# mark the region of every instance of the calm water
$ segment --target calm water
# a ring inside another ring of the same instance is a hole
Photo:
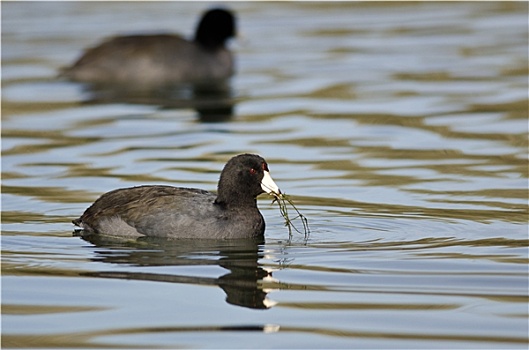
[[[239,15],[243,38],[232,44],[238,58],[238,74],[224,95],[189,91],[160,92],[91,90],[56,78],[58,70],[76,58],[83,48],[115,33],[169,30],[190,35],[198,14],[210,3],[130,3],[10,3],[2,2],[2,342],[4,347],[331,348],[528,348],[528,63],[527,2],[505,3],[229,3]],[[312,230],[308,239],[297,233],[290,239],[277,205],[263,197],[258,203],[267,221],[266,242],[86,241],[73,235],[71,221],[102,193],[120,187],[154,183],[215,189],[221,167],[233,154],[256,152],[268,159],[273,177],[308,219]]]

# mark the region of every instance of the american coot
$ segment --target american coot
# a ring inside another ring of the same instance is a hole
[[[72,66],[63,70],[61,75],[76,81],[95,83],[110,83],[117,84],[138,83],[152,85],[158,85],[176,83],[192,83],[206,81],[221,81],[230,77],[234,73],[232,53],[225,47],[226,41],[235,35],[236,27],[234,15],[230,11],[223,9],[213,9],[206,12],[201,19],[197,27],[194,39],[189,41],[176,35],[169,34],[120,36],[108,39],[99,45],[86,51]]]
[[[261,193],[277,194],[281,193],[278,187],[271,178],[266,161],[258,155],[243,154],[231,158],[222,171],[219,179],[217,196],[210,192],[198,189],[153,185],[119,189],[104,194],[98,199],[78,219],[71,221],[87,233],[98,233],[118,236],[139,237],[143,236],[177,238],[232,239],[263,237],[265,222],[257,207],[256,198]]]

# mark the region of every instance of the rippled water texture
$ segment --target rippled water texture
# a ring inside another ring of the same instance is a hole
[[[2,2],[2,343],[4,347],[366,348],[528,348],[528,63],[527,2],[369,3],[228,3],[239,14],[239,24],[244,37],[231,44],[237,55],[237,74],[224,94],[193,91],[116,91],[96,89],[57,79],[57,72],[101,38],[118,33],[168,30],[191,35],[198,14],[212,4],[196,2]],[[265,197],[258,202],[267,222],[265,242],[205,242],[86,240],[73,236],[71,222],[99,195],[114,188],[155,183],[215,190],[219,172],[227,159],[240,152],[258,152],[268,160],[273,178],[309,219],[311,236],[294,233],[291,240],[278,207]]]

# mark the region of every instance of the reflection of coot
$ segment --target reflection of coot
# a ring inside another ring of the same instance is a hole
[[[252,261],[248,259],[243,260],[239,258],[234,260],[228,256],[221,258],[220,265],[232,272],[217,279],[218,285],[223,289],[227,296],[226,301],[231,304],[249,307],[250,304],[252,308],[265,309],[271,306],[270,301],[266,298],[267,294],[259,285],[259,281],[271,275],[259,266],[256,258],[255,265],[252,265]]]
[[[194,109],[197,113],[199,121],[207,123],[216,122],[224,122],[229,120],[233,117],[235,101],[232,90],[228,82],[213,82],[209,85],[199,84],[182,84],[166,85],[154,87],[138,86],[128,86],[117,84],[88,84],[83,87],[84,92],[87,96],[84,103],[91,104],[113,104],[118,103],[151,105],[156,106],[162,109]]]
[[[204,14],[196,30],[194,39],[190,41],[184,39],[179,36],[170,34],[119,36],[108,40],[95,47],[88,50],[71,66],[62,71],[62,76],[77,81],[94,83],[131,84],[136,84],[144,86],[157,86],[166,84],[188,82],[208,82],[228,79],[234,73],[232,53],[225,47],[225,42],[236,34],[235,18],[231,12],[223,9],[211,9]]]
[[[222,122],[231,119],[234,113],[233,108],[235,103],[233,98],[231,89],[229,86],[221,85],[211,85],[207,86],[201,85],[195,85],[193,88],[193,108],[197,111],[200,121],[205,122]]]
[[[81,236],[83,239],[99,247],[108,247],[107,249],[96,251],[97,256],[93,260],[110,264],[122,264],[130,266],[126,272],[118,272],[106,271],[81,273],[86,276],[121,279],[143,280],[163,282],[219,286],[226,294],[226,301],[233,305],[256,309],[267,309],[273,304],[267,297],[267,293],[262,290],[260,281],[270,274],[263,269],[257,261],[264,256],[261,249],[264,239],[226,240],[222,241],[210,240],[172,240],[146,237],[132,240],[93,234]],[[217,278],[184,275],[135,272],[135,268],[139,266],[191,266],[219,265],[230,272]]]

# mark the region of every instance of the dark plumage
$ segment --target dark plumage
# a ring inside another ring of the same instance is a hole
[[[94,83],[134,84],[159,85],[177,83],[189,83],[225,80],[235,73],[232,54],[225,46],[226,41],[236,34],[236,20],[230,11],[222,9],[213,9],[206,12],[201,19],[197,27],[194,39],[189,41],[179,36],[170,34],[118,36],[107,40],[97,46],[87,50],[73,65],[63,70],[61,75],[75,81]]]
[[[280,193],[279,189],[270,176],[266,161],[258,155],[242,154],[230,159],[222,171],[219,181],[217,195],[204,190],[166,186],[143,186],[113,190],[104,194],[98,199],[73,223],[89,233],[98,233],[118,236],[137,237],[145,236],[158,237],[183,238],[228,239],[263,237],[265,222],[257,207],[256,198],[261,193]]]

